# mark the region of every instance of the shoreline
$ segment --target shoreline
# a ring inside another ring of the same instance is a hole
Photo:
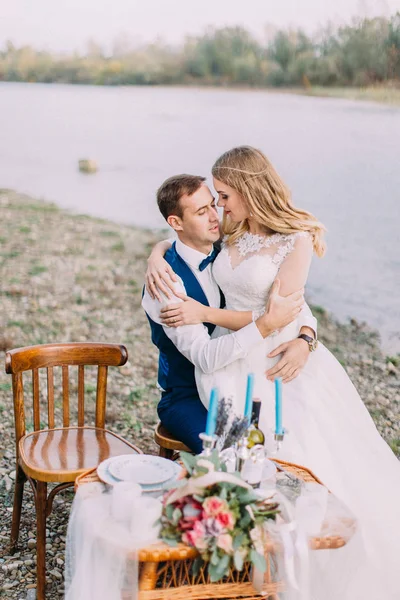
[[[77,341],[95,341],[121,343],[128,348],[129,362],[123,367],[109,371],[107,423],[111,430],[133,441],[145,452],[158,453],[153,438],[153,429],[157,421],[156,406],[159,397],[156,382],[158,352],[151,343],[147,320],[140,306],[142,282],[149,248],[160,238],[160,231],[146,230],[65,211],[54,205],[11,190],[0,190],[0,208],[2,216],[0,223],[0,294],[2,309],[0,316],[0,357],[3,365],[5,349],[42,343]],[[346,369],[364,401],[380,432],[396,452],[400,455],[400,358],[386,356],[381,348],[378,334],[366,325],[353,319],[346,323],[340,323],[321,307],[315,306],[311,308],[318,319],[320,340],[331,350]],[[34,585],[35,527],[32,492],[27,488],[23,508],[20,551],[11,558],[7,553],[15,472],[14,437],[11,378],[4,373],[4,366],[0,371],[0,515],[1,519],[0,588],[4,597],[19,599]],[[63,591],[63,567],[66,529],[72,492],[56,497],[54,512],[48,522],[48,551],[47,560],[50,581],[47,598],[59,598]],[[94,417],[95,375],[88,371],[85,386],[89,424]],[[60,383],[56,376],[56,413],[61,411]],[[71,381],[71,395],[76,392],[76,384]],[[11,566],[17,561],[22,562],[18,569]]]
[[[203,83],[169,84],[102,84],[67,82],[13,81],[1,81],[0,84],[49,86],[56,85],[92,88],[122,89],[133,88],[195,89],[199,90],[208,89],[223,91],[264,92],[274,94],[283,94],[322,98],[327,98],[360,102],[369,102],[386,106],[400,107],[400,87],[387,86],[347,87],[310,86],[306,87],[266,87],[245,85],[225,84],[220,85]]]

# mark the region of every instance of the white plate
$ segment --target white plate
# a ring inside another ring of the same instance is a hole
[[[159,496],[164,490],[164,486],[168,483],[176,479],[181,469],[179,465],[175,463],[171,463],[174,469],[174,473],[172,477],[167,481],[162,484],[148,485],[141,485],[143,494],[147,494],[151,496]],[[121,480],[117,479],[110,473],[108,468],[115,456],[104,461],[98,466],[97,471],[98,476],[101,481],[111,486],[121,483]]]
[[[110,461],[111,461],[116,457],[112,457],[110,458],[105,460],[100,463],[97,468],[97,474],[100,480],[105,483],[110,485],[114,485],[120,481],[114,477],[109,473],[108,468]]]
[[[122,481],[132,481],[140,484],[146,488],[155,486],[159,486],[172,478],[176,473],[176,465],[170,461],[164,458],[150,455],[131,455],[124,455],[112,458],[108,465],[108,472],[116,479]]]

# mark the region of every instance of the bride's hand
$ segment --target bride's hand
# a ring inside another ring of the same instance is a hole
[[[163,324],[172,327],[178,327],[184,325],[199,324],[207,321],[206,312],[207,307],[195,300],[183,294],[175,293],[175,295],[183,300],[183,302],[169,305],[161,309],[160,316]]]
[[[161,301],[160,291],[168,298],[172,298],[174,294],[174,283],[178,280],[172,268],[162,256],[152,253],[147,260],[148,264],[145,276],[145,286],[152,299],[156,298],[160,303]]]

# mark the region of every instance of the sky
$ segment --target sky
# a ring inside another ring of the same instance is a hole
[[[0,47],[4,47],[5,40],[11,40],[15,45],[29,44],[37,48],[59,51],[84,50],[89,39],[97,41],[106,48],[111,48],[113,40],[122,35],[132,39],[137,43],[144,43],[160,37],[167,42],[176,43],[183,39],[186,34],[201,34],[207,26],[222,27],[228,25],[242,25],[261,38],[275,28],[301,27],[311,33],[330,21],[336,24],[349,23],[354,16],[390,15],[400,10],[400,0],[203,0],[199,1],[189,0],[0,0]]]

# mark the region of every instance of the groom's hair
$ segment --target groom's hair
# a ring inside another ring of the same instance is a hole
[[[159,209],[164,218],[167,220],[169,216],[174,215],[182,218],[183,212],[180,202],[180,200],[184,194],[190,196],[198,190],[206,179],[205,177],[185,174],[182,174],[173,176],[164,181],[157,192],[157,201]]]

